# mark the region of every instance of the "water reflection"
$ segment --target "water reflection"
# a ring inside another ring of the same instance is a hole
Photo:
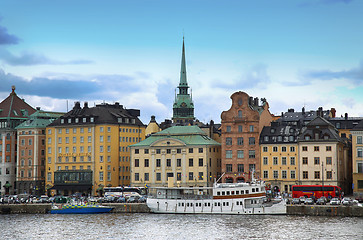
[[[208,215],[175,215],[153,214],[102,214],[100,215],[0,215],[0,222],[1,226],[0,231],[1,239],[159,239],[244,239],[360,239],[363,235],[363,218],[343,218],[284,216],[246,216],[242,215],[236,216]]]

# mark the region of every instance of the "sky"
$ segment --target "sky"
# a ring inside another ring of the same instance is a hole
[[[49,1],[45,0],[0,0],[0,99],[5,99],[11,91],[11,86],[16,85],[16,93],[32,106],[45,110],[65,112],[73,107],[75,101],[88,102],[90,107],[103,102],[111,103],[118,102],[128,109],[141,109],[141,121],[147,125],[152,114],[158,122],[171,119],[175,90],[179,83],[183,36],[185,41],[187,76],[195,107],[195,116],[199,121],[221,123],[220,114],[231,107],[231,96],[234,92],[243,91],[253,97],[266,98],[272,114],[279,115],[291,108],[301,112],[302,107],[308,110],[335,108],[338,116],[347,114],[352,117],[363,116],[363,0],[185,0],[181,1],[157,0],[76,0]]]

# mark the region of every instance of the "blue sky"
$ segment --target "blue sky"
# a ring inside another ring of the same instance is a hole
[[[0,99],[7,97],[12,85],[16,85],[17,93],[33,106],[39,106],[44,110],[67,111],[67,100],[71,109],[74,101],[88,101],[90,106],[105,101],[111,103],[118,101],[126,107],[141,109],[141,121],[147,124],[151,115],[155,115],[158,122],[171,118],[175,87],[179,84],[182,39],[185,35],[188,84],[192,89],[196,117],[203,122],[211,121],[220,122],[220,113],[231,108],[230,96],[237,91],[244,91],[253,97],[266,98],[269,103],[271,113],[280,114],[289,108],[315,110],[320,106],[325,109],[336,108],[338,115],[363,116],[363,13],[363,0],[306,0],[206,1],[202,0],[180,1],[124,0],[92,1],[0,0]]]

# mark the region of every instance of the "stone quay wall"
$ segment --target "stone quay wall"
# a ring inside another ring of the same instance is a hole
[[[290,215],[316,216],[330,216],[351,217],[363,217],[363,207],[355,206],[341,206],[319,205],[288,205],[287,208],[287,214]]]

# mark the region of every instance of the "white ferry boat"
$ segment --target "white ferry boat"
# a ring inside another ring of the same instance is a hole
[[[252,183],[214,183],[213,187],[206,188],[192,187],[193,188],[183,187],[174,187],[170,188],[166,187],[162,187],[150,188],[147,200],[147,205],[153,213],[201,214],[259,214],[286,214],[286,202],[282,199],[278,202],[274,201],[266,202],[266,193],[264,181],[257,181]]]

